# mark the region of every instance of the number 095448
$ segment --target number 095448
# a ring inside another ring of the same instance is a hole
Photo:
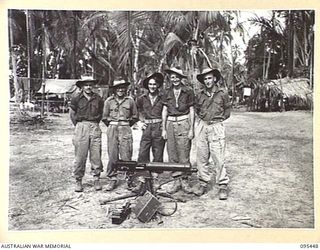
[[[305,249],[318,248],[318,244],[300,244],[300,248]]]

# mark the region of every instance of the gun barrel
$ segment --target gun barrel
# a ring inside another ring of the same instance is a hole
[[[187,163],[183,163],[163,162],[158,162],[142,163],[134,161],[120,161],[122,160],[115,162],[115,166],[120,170],[131,171],[149,171],[153,172],[162,171],[177,171],[190,173],[193,172],[197,172],[197,169],[191,167],[191,164]]]
[[[181,163],[163,162],[151,162],[145,164],[145,169],[149,171],[175,171],[190,172],[194,172],[198,171],[196,169],[191,167],[191,164],[187,163]]]

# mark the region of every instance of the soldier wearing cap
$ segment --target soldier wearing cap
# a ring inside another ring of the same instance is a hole
[[[127,96],[127,87],[131,84],[122,78],[115,79],[111,88],[115,91],[114,95],[110,97],[105,101],[104,106],[102,120],[108,128],[107,129],[107,141],[109,160],[107,168],[107,175],[110,179],[106,187],[106,191],[111,191],[116,187],[117,179],[117,174],[113,168],[113,164],[120,159],[126,161],[130,161],[132,156],[133,146],[133,142],[131,126],[138,120],[138,114],[136,105],[132,97]]]
[[[165,92],[163,100],[164,100],[164,105],[162,113],[162,118],[163,122],[162,129],[162,137],[167,140],[167,148],[169,160],[170,162],[181,163],[189,163],[190,159],[191,141],[194,136],[194,103],[195,103],[193,91],[182,84],[182,79],[187,78],[180,67],[173,67],[164,71],[169,75],[169,80],[172,86],[170,89]],[[182,176],[182,181],[179,177],[174,183],[174,185],[169,192],[174,193],[181,189],[189,194],[190,190],[190,187],[186,176]],[[183,173],[177,172],[173,174],[173,178],[180,175]]]
[[[82,179],[85,173],[86,162],[88,153],[90,153],[91,168],[94,176],[94,184],[95,190],[101,190],[102,188],[99,181],[102,169],[101,156],[101,131],[99,125],[102,115],[103,107],[104,103],[101,97],[92,91],[92,86],[98,82],[89,77],[87,77],[76,82],[76,86],[80,88],[81,90],[80,94],[71,99],[70,110],[70,117],[72,122],[75,126],[75,130],[73,139],[73,143],[75,148],[74,173],[76,180],[76,185],[75,192],[83,192]]]
[[[219,199],[223,200],[227,199],[228,195],[227,187],[229,180],[226,170],[225,163],[225,149],[226,145],[225,138],[225,129],[223,123],[223,121],[230,117],[231,104],[230,103],[227,91],[223,88],[219,87],[218,83],[221,77],[220,71],[216,69],[206,68],[197,76],[198,81],[204,85],[204,89],[196,96],[196,111],[199,118],[199,124],[197,124],[197,150],[196,157],[199,182],[194,189],[194,193],[199,196],[202,195],[208,191],[208,184],[211,180],[212,166],[209,162],[210,157],[216,169],[216,183],[219,187]]]

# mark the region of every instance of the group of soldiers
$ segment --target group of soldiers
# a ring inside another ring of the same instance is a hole
[[[188,176],[180,172],[171,173],[175,180],[172,186],[168,192],[172,194],[180,190],[200,196],[209,191],[213,172],[215,172],[216,178],[215,182],[219,188],[219,199],[223,200],[227,199],[229,178],[225,166],[225,129],[223,123],[230,115],[231,106],[227,91],[219,85],[221,74],[219,70],[210,68],[203,69],[201,73],[197,75],[197,79],[203,86],[202,90],[196,95],[192,90],[183,84],[183,79],[187,78],[180,67],[173,67],[165,71],[172,86],[168,89],[163,89],[164,75],[159,72],[154,72],[141,81],[146,92],[135,99],[127,95],[127,89],[130,83],[123,78],[116,78],[111,87],[115,93],[104,101],[98,94],[94,93],[92,89],[96,82],[92,79],[82,79],[75,84],[81,89],[81,93],[71,100],[70,111],[70,117],[75,127],[73,142],[75,149],[74,174],[76,181],[75,192],[83,192],[82,179],[85,173],[86,161],[89,152],[91,167],[94,178],[94,190],[102,190],[100,175],[103,170],[101,158],[101,131],[99,125],[100,120],[107,126],[107,148],[109,159],[106,172],[108,180],[105,190],[110,191],[116,188],[118,183],[117,172],[114,167],[114,163],[120,159],[124,161],[131,161],[133,149],[132,125],[139,121],[142,125],[142,134],[137,162],[150,162],[150,150],[151,150],[154,162],[163,162],[164,147],[166,142],[169,162],[178,163],[190,163],[191,142],[196,135],[196,160],[198,181],[192,187]],[[143,185],[145,180],[142,175],[138,182]],[[138,190],[141,185],[137,185]]]

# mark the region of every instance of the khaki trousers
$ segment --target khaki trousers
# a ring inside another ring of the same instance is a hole
[[[153,161],[156,162],[163,162],[163,154],[165,143],[165,142],[161,135],[162,127],[162,125],[160,121],[159,123],[149,124],[147,126],[143,131],[140,143],[139,153],[138,158],[138,162],[150,162],[150,149],[151,149],[153,156]]]
[[[116,180],[116,174],[114,171],[113,164],[120,159],[124,161],[131,161],[133,149],[133,144],[132,131],[130,126],[109,125],[108,129],[107,130],[107,144],[108,150],[109,160],[107,168],[107,176],[112,179]]]
[[[186,120],[178,121],[167,121],[167,151],[169,159],[169,162],[182,163],[189,163],[190,161],[191,140],[189,140],[188,135],[190,128],[190,124],[189,119],[184,119]]]
[[[198,171],[198,176],[201,181],[209,182],[215,169],[216,175],[216,184],[220,185],[225,184],[227,185],[229,181],[229,178],[226,171],[225,162],[225,149],[226,145],[225,136],[225,129],[223,123],[220,122],[210,125],[205,122],[200,120],[196,130],[197,148],[196,159]]]
[[[86,121],[82,121],[77,123],[75,129],[73,140],[73,144],[75,148],[74,173],[75,179],[82,179],[85,173],[86,163],[88,152],[90,153],[90,158],[91,168],[94,176],[99,176],[102,171],[101,152],[101,131],[98,123]]]

